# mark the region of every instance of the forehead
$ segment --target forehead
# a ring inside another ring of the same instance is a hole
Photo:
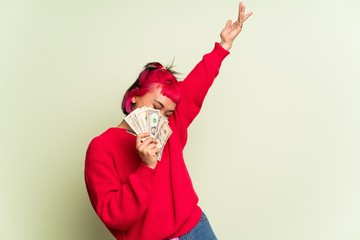
[[[160,104],[167,108],[175,108],[176,104],[169,98],[165,96],[160,92],[163,90],[159,87],[154,87],[153,89],[148,92],[149,93],[143,96],[149,101],[155,102]]]

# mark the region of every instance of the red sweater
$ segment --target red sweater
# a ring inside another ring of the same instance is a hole
[[[187,139],[187,128],[199,112],[207,92],[218,73],[222,62],[229,53],[216,42],[213,51],[205,55],[202,59],[184,80],[180,82],[181,94],[181,99],[169,121],[170,126],[173,132],[164,148],[161,160],[154,170],[146,166],[139,157],[135,148],[135,136],[128,133],[126,129],[116,128],[111,128],[93,139],[90,143],[86,154],[85,167],[85,177],[86,185],[92,206],[105,225],[118,240],[160,240],[183,235],[192,229],[199,221],[202,212],[198,205],[198,197],[195,192],[183,158],[183,152]]]

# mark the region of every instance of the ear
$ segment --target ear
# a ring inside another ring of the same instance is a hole
[[[131,101],[134,105],[137,101],[138,96],[133,96],[131,100]]]

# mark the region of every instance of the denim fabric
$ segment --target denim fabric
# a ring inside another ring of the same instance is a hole
[[[200,220],[198,224],[188,233],[184,235],[179,237],[179,240],[217,240],[217,239],[214,233],[206,216],[203,212]]]

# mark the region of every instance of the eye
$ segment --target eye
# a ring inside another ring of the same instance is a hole
[[[172,112],[168,112],[170,113],[166,113],[165,116],[168,120],[170,117],[173,113],[174,112]]]
[[[155,109],[160,110],[164,107],[159,104],[155,102],[153,105],[154,110]]]

